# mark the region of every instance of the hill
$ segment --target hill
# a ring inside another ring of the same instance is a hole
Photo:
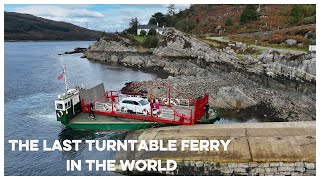
[[[28,14],[23,14],[12,12],[4,12],[4,38],[6,41],[11,40],[95,40],[101,37],[102,32],[98,31],[91,30],[74,25],[70,23],[63,22],[50,20],[42,18]]]
[[[300,5],[295,15],[291,12],[294,5],[284,5],[278,4],[260,5],[260,10],[258,5],[255,5],[255,9],[257,10],[258,18],[254,20],[242,24],[240,20],[242,13],[246,7],[246,5],[236,4],[238,5],[226,5],[213,4],[209,5],[192,5],[187,9],[175,14],[173,18],[176,22],[175,25],[177,29],[190,33],[198,35],[207,34],[227,35],[245,33],[269,31],[303,25],[310,24],[315,24],[316,20],[315,16],[316,12],[316,5]],[[226,25],[227,18],[230,22]],[[293,19],[293,17],[298,17],[297,19]]]

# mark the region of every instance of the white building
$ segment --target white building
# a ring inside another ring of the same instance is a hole
[[[159,27],[156,25],[138,25],[137,30],[137,35],[141,35],[140,34],[142,30],[146,31],[146,33],[147,35],[150,29],[155,29],[157,33],[160,33],[158,34],[163,35],[164,31],[169,28],[165,28],[163,25],[163,27]]]
[[[309,51],[312,52],[316,52],[316,45],[309,45]]]

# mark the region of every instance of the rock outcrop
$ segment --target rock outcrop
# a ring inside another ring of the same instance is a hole
[[[316,80],[316,59],[315,54],[288,55],[281,54],[277,51],[273,50],[266,50],[258,57],[258,61],[262,67],[260,73],[263,73],[274,78],[280,76],[285,77],[292,80],[300,81],[304,81],[315,82]],[[251,69],[257,69],[258,65]]]
[[[209,45],[195,38],[178,31],[172,30],[168,30],[162,38],[158,47],[148,52],[141,52],[133,46],[130,39],[123,37],[108,39],[101,39],[88,48],[85,55],[88,59],[110,63],[117,63],[125,66],[147,70],[160,73],[166,73],[172,75],[165,79],[158,79],[153,82],[160,83],[169,83],[188,95],[192,97],[197,97],[205,93],[209,93],[210,97],[210,106],[218,108],[239,110],[244,109],[250,110],[250,113],[262,113],[266,116],[273,116],[283,121],[311,120],[315,120],[315,83],[316,79],[315,62],[315,54],[305,54],[297,55],[283,54],[274,50],[267,50],[257,57],[240,59],[225,51],[211,48]],[[261,109],[262,105],[264,108],[263,112]]]

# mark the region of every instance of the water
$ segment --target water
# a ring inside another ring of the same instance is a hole
[[[143,72],[122,67],[112,66],[93,62],[80,58],[80,54],[64,55],[62,59],[57,54],[72,50],[76,47],[87,47],[93,42],[5,42],[4,83],[4,122],[5,128],[4,137],[5,141],[4,145],[5,163],[4,171],[5,175],[114,175],[113,173],[100,171],[101,172],[90,172],[83,168],[82,172],[66,172],[66,159],[72,159],[76,160],[97,159],[101,160],[113,159],[114,153],[108,152],[89,152],[85,144],[81,144],[79,152],[44,152],[40,151],[36,152],[27,152],[11,151],[11,147],[8,143],[8,139],[16,139],[27,140],[32,139],[47,140],[48,144],[52,144],[54,140],[75,139],[119,139],[123,138],[125,134],[121,133],[100,133],[77,131],[66,129],[63,125],[56,121],[54,106],[54,101],[58,94],[64,91],[64,82],[56,79],[62,73],[61,62],[67,67],[68,80],[75,85],[82,84],[88,88],[103,82],[106,89],[120,89],[128,81],[138,81],[151,80],[157,78],[157,75]]]
[[[82,144],[79,151],[61,152],[57,151],[53,152],[25,152],[11,151],[11,147],[8,143],[8,139],[12,139],[31,140],[29,139],[47,140],[51,146],[54,140],[75,139],[122,139],[126,135],[123,133],[101,133],[78,131],[67,129],[57,121],[54,109],[54,101],[59,93],[64,92],[64,85],[63,80],[56,80],[62,71],[61,64],[67,66],[68,80],[75,85],[83,84],[87,88],[92,87],[102,82],[104,83],[106,89],[121,89],[125,82],[151,80],[157,78],[157,75],[117,66],[112,66],[93,62],[80,58],[81,54],[65,55],[62,58],[56,54],[72,50],[76,47],[87,47],[94,42],[5,42],[4,83],[5,98],[4,111],[5,128],[4,137],[5,164],[4,171],[5,175],[117,175],[109,172],[90,172],[83,168],[81,172],[66,172],[66,160],[70,159],[75,160],[97,159],[102,160],[113,159],[115,153],[109,152],[89,152],[86,144]],[[257,120],[250,118],[246,119],[228,118],[223,118],[215,123],[219,124],[224,123],[255,122]]]

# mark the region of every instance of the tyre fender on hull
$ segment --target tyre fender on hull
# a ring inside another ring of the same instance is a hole
[[[57,117],[62,118],[63,116],[63,112],[62,111],[58,111],[57,113]]]
[[[105,111],[109,110],[109,106],[106,104],[104,104],[103,107]]]
[[[113,106],[113,110],[116,111],[120,110],[119,109],[119,106],[115,104]]]

